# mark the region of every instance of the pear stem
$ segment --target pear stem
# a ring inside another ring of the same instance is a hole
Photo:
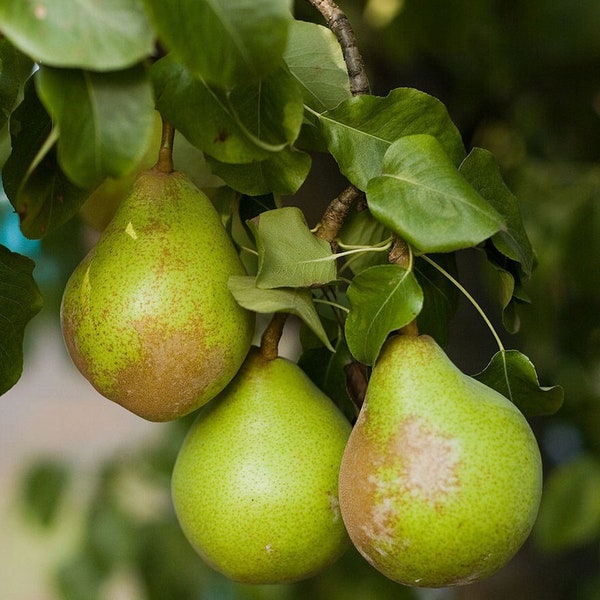
[[[260,352],[264,359],[269,360],[273,360],[278,357],[279,353],[278,348],[279,343],[287,317],[287,313],[275,313],[271,321],[262,334],[260,348]]]
[[[174,141],[175,129],[172,124],[162,118],[162,127],[161,142],[157,161],[154,167],[155,170],[166,174],[172,173],[174,171],[173,158],[172,154]]]
[[[393,242],[389,252],[388,259],[390,263],[398,265],[404,268],[408,271],[412,271],[413,267],[413,257],[411,249],[407,242],[398,236],[394,236]],[[401,335],[414,336],[418,336],[419,332],[416,319],[415,319],[400,329],[399,332]]]

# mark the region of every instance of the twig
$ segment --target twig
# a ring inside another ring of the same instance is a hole
[[[363,192],[354,186],[351,185],[341,192],[327,207],[316,230],[315,235],[320,238],[334,245],[337,237],[347,215],[353,203],[359,198],[363,196]]]

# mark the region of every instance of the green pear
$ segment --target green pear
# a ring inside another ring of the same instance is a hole
[[[253,316],[236,303],[227,286],[229,276],[245,273],[234,247],[209,199],[180,172],[164,172],[154,169],[142,173],[96,244],[72,274],[62,295],[61,318],[66,346],[76,366],[100,393],[147,420],[166,421],[183,416],[209,401],[229,383],[243,362],[251,343],[253,332]]]
[[[390,579],[411,586],[440,587],[465,584],[492,574],[510,560],[529,535],[537,514],[541,494],[542,476],[540,453],[533,433],[519,410],[505,397],[458,370],[432,338],[427,336],[396,335],[387,341],[373,369],[364,403],[346,448],[340,470],[339,491],[342,516],[353,543],[368,562]]]
[[[297,365],[281,357],[269,361],[254,347],[242,368],[227,388],[200,412],[180,450],[172,475],[172,497],[179,522],[190,543],[207,563],[233,580],[250,583],[288,583],[311,576],[335,561],[350,544],[340,514],[337,494],[339,466],[351,427],[336,406],[317,388]]]

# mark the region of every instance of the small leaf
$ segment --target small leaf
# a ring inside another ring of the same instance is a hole
[[[391,144],[402,137],[417,134],[429,134],[437,139],[453,164],[458,165],[466,155],[460,134],[450,118],[445,107],[439,100],[420,91],[408,88],[400,88],[392,91],[385,98],[367,95],[358,96],[345,101],[335,108],[322,114],[319,118],[327,140],[329,150],[339,164],[341,172],[358,188],[366,191],[369,180],[381,174],[384,156]]]
[[[58,67],[74,67],[102,71],[122,69],[139,62],[154,50],[154,34],[138,0],[106,0],[99,4],[96,0],[79,0],[75,2],[4,0],[0,4],[0,21],[3,33],[18,48],[37,62]]]
[[[389,333],[410,323],[420,313],[423,303],[423,293],[413,273],[397,265],[382,265],[371,267],[356,276],[346,292],[351,306],[345,326],[345,332],[348,346],[353,356],[359,361],[368,365],[374,364],[382,346]]]
[[[468,183],[458,172],[438,141],[430,135],[414,135],[401,138],[392,144],[385,155],[382,175],[370,180],[367,191],[367,198],[370,210],[377,219],[421,252],[447,252],[476,245],[504,227],[502,218]]]
[[[308,228],[302,211],[296,207],[286,207],[262,213],[254,224],[259,260],[259,268],[256,285],[261,288],[294,287],[306,287],[325,284],[335,280],[337,276],[335,259],[329,243],[316,237]]]
[[[324,329],[314,304],[312,296],[308,289],[287,288],[271,289],[264,289],[257,287],[255,278],[246,276],[231,276],[229,280],[228,286],[239,305],[247,309],[259,313],[268,314],[278,312],[283,312],[295,315],[302,319],[305,323],[329,350],[334,351]]]
[[[269,158],[256,162],[245,164],[228,164],[208,158],[208,162],[213,172],[222,179],[227,185],[240,192],[252,196],[257,196],[272,193],[279,195],[294,195],[306,179],[312,162],[309,154],[290,148],[285,149]]]
[[[290,28],[288,42],[284,55],[284,59],[291,73],[298,82],[301,87],[305,105],[320,113],[333,108],[343,101],[351,97],[348,75],[340,46],[334,34],[328,28],[312,23],[294,20]]]
[[[107,177],[117,178],[133,170],[145,153],[154,130],[154,105],[151,87],[144,70],[140,65],[127,70],[104,73],[96,73],[88,71],[42,67],[36,75],[38,93],[47,110],[53,117],[59,129],[58,156],[61,167],[73,183],[83,188],[96,186]]]
[[[0,38],[0,129],[5,125],[15,104],[22,85],[32,72],[33,65],[30,59],[17,50],[8,40]]]
[[[32,275],[35,264],[29,258],[12,252],[0,244],[0,396],[16,383],[21,375],[23,366],[23,341],[25,328],[28,323],[40,310],[42,306],[42,297]]]
[[[56,154],[56,147],[50,144],[53,135],[51,119],[38,98],[31,78],[25,86],[24,99],[11,115],[10,124],[12,151],[5,164],[2,174],[2,182],[7,195],[20,218],[21,229],[25,236],[32,239],[42,238],[74,216],[90,194],[90,190],[77,187],[67,178],[58,165]]]
[[[267,74],[280,62],[286,44],[288,29],[291,19],[291,0],[222,0],[180,0],[174,5],[163,0],[143,0],[161,40],[193,72],[207,81],[224,87],[235,85],[242,81],[254,81]]]
[[[563,404],[564,391],[560,386],[544,387],[540,386],[535,368],[530,359],[517,350],[498,351],[483,371],[475,375],[475,379],[496,390],[512,401],[526,417],[554,414]]]
[[[591,542],[600,536],[600,464],[594,457],[584,454],[552,471],[545,486],[539,513],[534,530],[534,539],[541,549],[551,552],[566,551]]]

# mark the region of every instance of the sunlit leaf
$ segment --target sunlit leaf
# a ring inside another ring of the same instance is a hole
[[[0,5],[0,21],[3,34],[17,47],[37,62],[58,67],[72,67],[96,70],[113,70],[126,68],[140,61],[152,52],[154,45],[154,35],[139,0],[104,0],[100,3],[95,0],[77,0],[77,2],[53,1],[32,2],[20,0],[1,0]]]
[[[345,332],[348,346],[353,356],[359,361],[368,365],[374,364],[379,352],[389,333],[410,323],[419,313],[423,304],[423,293],[412,271],[408,271],[402,267],[390,264],[374,266],[358,274],[353,280],[347,291],[350,309],[345,325]]]
[[[334,351],[324,329],[314,304],[311,292],[307,289],[290,288],[264,289],[257,287],[255,278],[247,276],[233,276],[229,278],[228,287],[239,304],[249,310],[259,313],[268,314],[278,312],[283,312],[296,315],[303,320],[327,348]]]
[[[328,145],[328,149],[337,161],[343,174],[358,188],[366,191],[369,180],[381,174],[384,156],[392,143],[405,136],[420,134],[427,134],[435,137],[454,165],[458,166],[466,155],[460,134],[448,115],[446,108],[439,100],[415,89],[400,88],[392,91],[385,97],[366,95],[358,96],[344,101],[337,107],[319,116]]]
[[[291,0],[218,0],[180,0],[175,3],[158,0],[143,0],[162,42],[169,49],[196,74],[210,82],[222,86],[232,86],[244,81],[256,80],[270,72],[280,61],[286,44],[288,27],[291,19]]]
[[[475,245],[491,236],[505,226],[501,217],[469,184],[459,173],[436,138],[429,135],[414,135],[401,138],[391,145],[385,155],[382,174],[368,182],[367,197],[370,210],[377,219],[421,252],[446,252]]]
[[[541,387],[538,378],[534,365],[527,356],[516,350],[498,351],[484,370],[475,376],[476,379],[501,393],[513,402],[526,417],[554,414],[562,405],[564,394],[562,387],[558,386],[546,387]]]
[[[306,287],[327,283],[336,279],[337,274],[335,260],[329,243],[316,237],[308,228],[302,211],[296,207],[285,207],[261,214],[253,224],[259,257],[259,267],[256,286],[263,288],[294,287]]]
[[[35,264],[29,258],[13,252],[0,244],[0,395],[3,394],[17,382],[21,375],[23,367],[23,342],[25,327],[29,322],[40,310],[42,306],[42,298],[32,275]]]

